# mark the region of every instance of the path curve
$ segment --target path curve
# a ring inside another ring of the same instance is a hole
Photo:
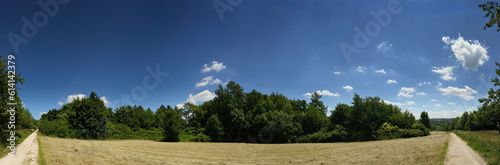
[[[36,130],[20,144],[16,147],[16,157],[13,157],[8,155],[3,158],[0,159],[0,165],[37,165],[38,150],[38,146],[37,135],[38,130]]]
[[[468,146],[466,142],[465,142],[456,135],[454,133],[450,133],[449,145],[448,148],[446,157],[445,162],[444,164],[448,165],[485,165],[487,164],[483,158],[474,150]]]

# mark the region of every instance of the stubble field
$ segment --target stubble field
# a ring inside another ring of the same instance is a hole
[[[46,164],[124,164],[239,164],[439,164],[441,152],[449,134],[441,132],[432,132],[430,136],[404,139],[364,142],[338,143],[276,144],[217,143],[173,143],[139,140],[105,140],[107,141],[64,139],[41,136],[41,145],[45,153]]]

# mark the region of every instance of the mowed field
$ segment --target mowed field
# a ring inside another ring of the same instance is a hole
[[[432,132],[430,136],[405,139],[399,139],[379,141],[363,142],[337,143],[278,144],[257,144],[235,143],[173,143],[139,140],[108,140],[104,141],[65,139],[40,136],[41,142],[45,155],[46,164],[54,165],[63,164],[122,164],[126,165],[145,164],[439,164],[440,156],[444,145],[448,138],[448,134],[441,132]]]

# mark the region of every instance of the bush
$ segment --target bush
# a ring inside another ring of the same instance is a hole
[[[69,129],[69,125],[67,121],[62,119],[58,119],[58,120],[51,121],[45,120],[40,121],[40,127],[39,125],[40,132],[41,132],[46,135],[50,135],[58,137],[67,138],[67,137],[71,138],[75,138],[76,136],[76,131]]]
[[[210,140],[210,138],[206,135],[202,133],[198,133],[196,136],[187,134],[180,134],[179,137],[179,141],[182,142],[209,142]]]
[[[381,125],[379,129],[377,131],[377,139],[381,140],[385,140],[399,138],[401,137],[400,132],[403,129],[399,129],[398,126],[393,126],[389,123],[385,122],[385,123]]]
[[[423,132],[423,134],[419,136],[425,136],[430,134],[430,130],[428,128],[427,129],[425,125],[419,122],[416,123],[415,122],[412,126],[412,129],[417,129]]]
[[[347,141],[348,137],[344,127],[340,125],[337,125],[333,131],[327,131],[326,129],[322,129],[319,131],[312,134],[305,135],[301,136],[297,139],[297,142],[304,143],[311,143],[330,142],[336,142]]]

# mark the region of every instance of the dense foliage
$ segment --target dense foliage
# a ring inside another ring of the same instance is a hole
[[[354,95],[352,105],[339,104],[331,111],[331,115],[327,117],[328,109],[321,100],[321,95],[315,93],[311,96],[309,104],[306,100],[290,99],[279,93],[263,94],[255,90],[245,93],[240,85],[234,82],[229,82],[225,87],[221,86],[215,91],[215,98],[200,105],[188,103],[181,107],[160,106],[155,113],[149,109],[145,110],[140,106],[123,106],[112,110],[106,107],[96,94],[92,92],[89,98],[81,98],[65,105],[60,109],[51,110],[46,114],[42,115],[40,130],[44,134],[62,137],[93,139],[149,139],[169,141],[228,142],[274,143],[360,141],[383,139],[403,138],[429,135],[429,130],[425,123],[416,122],[414,115],[408,111],[402,111],[396,106],[386,103],[378,97],[371,97],[361,98],[358,94]]]
[[[21,78],[19,73],[9,74],[8,65],[8,60],[3,58],[0,54],[0,139],[6,139],[10,137],[10,131],[15,131],[18,139],[22,139],[24,131],[20,131],[20,129],[29,129],[36,128],[38,121],[33,118],[31,113],[28,109],[24,107],[21,99],[17,94],[19,89],[18,85],[22,85],[26,82]],[[12,106],[6,103],[18,103],[14,106],[16,111],[11,114],[11,112],[7,112]],[[2,140],[0,145],[0,149],[2,149],[4,145],[8,145],[6,140]],[[8,92],[14,92],[15,94],[13,100],[9,100],[10,96]],[[14,90],[10,90],[8,89],[14,87]],[[10,121],[13,116],[14,121]],[[12,79],[14,81],[8,82]],[[11,124],[8,122],[14,122]]]

